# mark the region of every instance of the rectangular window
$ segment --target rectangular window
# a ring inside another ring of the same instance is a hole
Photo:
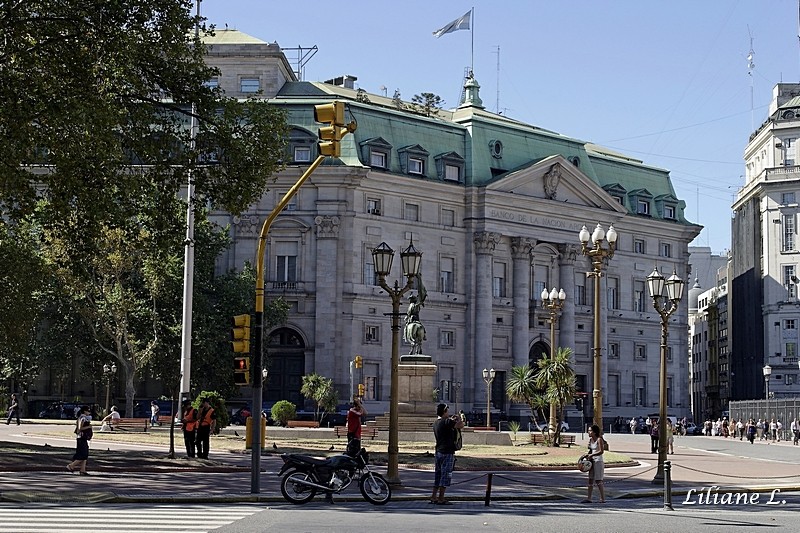
[[[363,370],[365,389],[364,400],[380,400],[379,381],[378,377],[379,375],[379,365],[372,363],[364,363]]]
[[[276,270],[277,276],[276,281],[281,282],[297,282],[297,277],[296,267],[297,265],[297,257],[293,255],[289,256],[289,255],[284,256],[278,255],[276,262]]]
[[[304,146],[302,147],[298,146],[294,148],[294,162],[311,162],[311,148]]]
[[[666,360],[669,362],[671,362],[673,358],[673,348],[672,346],[668,346],[666,349]]]
[[[650,213],[650,205],[649,201],[641,200],[640,199],[637,203],[637,212],[638,214],[642,214],[649,215]]]
[[[214,89],[218,87],[219,82],[217,77],[216,77],[209,79],[204,85],[209,88]]]
[[[797,347],[795,342],[789,342],[785,344],[785,353],[783,357],[793,359],[797,357]]]
[[[387,153],[371,150],[370,153],[370,166],[380,168],[387,168]]]
[[[619,343],[609,343],[608,348],[608,356],[609,358],[618,359],[619,357],[620,350]]]
[[[793,192],[783,192],[785,193],[781,193],[781,204],[785,205],[789,204],[793,204],[796,203],[795,200],[795,193]]]
[[[498,298],[506,297],[506,290],[505,283],[506,275],[505,270],[507,266],[503,263],[495,262],[493,268],[493,282],[492,286],[493,290],[493,297]]]
[[[671,257],[671,244],[669,243],[661,243],[660,248],[660,255],[663,257]]]
[[[667,378],[666,398],[667,404],[669,407],[673,406],[673,377],[669,376]]]
[[[440,333],[440,347],[450,348],[454,347],[454,339],[455,335],[454,331],[442,330]]]
[[[641,407],[646,405],[646,376],[636,375],[634,378],[634,397],[635,405]]]
[[[424,174],[424,161],[420,159],[416,158],[409,158],[408,163],[408,170],[409,174],[420,174],[418,175]]]
[[[796,295],[796,285],[792,278],[795,277],[795,265],[783,265],[783,282],[784,286],[787,291],[787,298],[794,298]]]
[[[646,252],[645,241],[640,239],[635,239],[634,242],[634,252],[638,254],[645,254]]]
[[[455,211],[451,209],[447,209],[443,208],[441,211],[442,224],[443,226],[452,227],[454,226],[455,216]]]
[[[607,277],[607,309],[619,309],[619,279],[614,277]]]
[[[794,215],[782,215],[783,235],[783,251],[795,251],[795,220]]]
[[[674,220],[675,218],[675,207],[671,206],[665,206],[664,209],[664,218],[667,219]]]
[[[260,89],[260,80],[257,78],[242,78],[240,81],[240,91],[243,93],[257,93]]]
[[[404,206],[404,220],[411,221],[419,221],[419,205],[415,204],[406,203]]]
[[[634,350],[634,361],[643,361],[647,359],[647,349],[646,345],[642,344],[636,344]]]
[[[456,181],[456,182],[460,181],[460,167],[453,165],[445,164],[445,174],[444,179],[450,181]]]
[[[575,287],[575,305],[586,305],[586,294],[585,277],[581,275],[577,277]]]
[[[619,375],[613,374],[609,374],[607,384],[608,389],[606,398],[604,398],[608,405],[613,406],[620,406],[620,398]]]
[[[784,329],[787,330],[795,330],[796,328],[796,323],[795,319],[788,319],[784,320]]]
[[[380,343],[380,327],[376,325],[365,325],[365,334],[364,339],[365,343]]]
[[[646,300],[645,285],[644,281],[634,281],[634,311],[639,312],[645,312],[645,304]]]
[[[381,199],[369,198],[367,200],[367,213],[378,216],[382,215],[381,204]]]
[[[440,288],[441,292],[450,293],[454,293],[454,258],[442,257],[440,260]]]
[[[297,195],[295,194],[288,202],[285,207],[283,211],[295,211],[297,208]],[[287,191],[277,191],[277,201],[279,202],[286,195]]]
[[[378,276],[376,272],[374,266],[372,254],[366,253],[367,259],[365,262],[363,270],[363,283],[366,285],[378,285]]]
[[[531,299],[536,301],[541,300],[541,295],[545,288],[545,281],[534,281],[534,288]]]

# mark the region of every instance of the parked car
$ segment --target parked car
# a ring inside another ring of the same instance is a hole
[[[536,428],[537,431],[547,431],[549,426],[548,427],[549,422],[545,422],[537,425]],[[566,421],[562,421],[561,424],[561,431],[563,432],[567,432],[571,429],[569,425]]]
[[[688,435],[702,435],[703,430],[702,426],[698,426],[693,423],[694,422],[688,422],[687,425],[685,434]]]
[[[44,409],[39,412],[39,418],[54,419],[69,419],[71,420],[76,419],[76,414],[81,405],[77,403],[53,402]]]

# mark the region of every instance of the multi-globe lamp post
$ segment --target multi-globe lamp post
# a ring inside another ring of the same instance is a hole
[[[666,366],[669,317],[678,309],[685,285],[685,281],[678,277],[675,271],[667,280],[655,267],[653,271],[647,278],[648,287],[654,308],[659,314],[661,319],[660,368],[659,380],[660,384],[659,395],[659,427],[658,468],[652,483],[661,483],[664,479],[664,464],[666,460],[668,447],[667,422],[667,364]]]
[[[583,255],[588,256],[592,264],[593,270],[587,273],[587,277],[594,277],[593,351],[593,423],[602,430],[603,426],[602,411],[602,367],[600,337],[600,279],[602,275],[602,270],[607,260],[613,257],[618,235],[612,224],[606,233],[599,222],[591,235],[584,224],[579,234]]]
[[[492,387],[492,383],[496,376],[496,372],[493,368],[488,370],[484,368],[482,372],[483,374],[483,378],[487,386],[487,401],[486,424],[487,428],[491,426],[490,421],[491,397]]]
[[[111,365],[105,364],[103,366],[103,374],[105,378],[107,386],[106,394],[105,409],[106,416],[109,412],[110,400],[110,384],[113,378],[117,371],[117,366],[113,363]]]
[[[407,280],[404,286],[400,287],[396,279],[392,288],[386,283],[386,278],[390,273],[395,252],[384,242],[372,250],[374,270],[378,278],[378,285],[389,294],[392,300],[391,326],[392,332],[389,430],[387,480],[391,485],[399,485],[401,481],[399,476],[398,463],[399,440],[398,433],[399,356],[400,306],[402,296],[413,287],[414,280],[420,271],[422,253],[415,248],[412,241],[406,249],[400,252],[402,273]]]
[[[555,287],[548,293],[546,288],[541,292],[542,306],[549,311],[550,323],[551,361],[554,361],[556,352],[556,340],[555,335],[557,319],[566,299],[566,294],[564,290],[557,291]],[[557,422],[556,403],[552,399],[550,403],[549,426],[549,433],[552,437],[557,431]]]

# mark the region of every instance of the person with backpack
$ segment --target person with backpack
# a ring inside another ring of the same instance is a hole
[[[449,416],[447,404],[441,403],[437,405],[437,419],[433,425],[433,429],[436,442],[435,451],[435,477],[432,495],[429,503],[439,505],[452,505],[450,501],[444,499],[446,488],[450,486],[455,462],[456,442],[457,438],[460,434],[460,429],[464,427],[464,423],[460,417],[455,415]]]
[[[90,406],[84,405],[79,408],[79,415],[77,419],[74,432],[76,436],[76,451],[73,457],[73,461],[66,466],[67,470],[72,473],[77,469],[81,475],[91,475],[86,471],[86,467],[89,456],[89,442],[92,438],[93,434],[91,423]]]

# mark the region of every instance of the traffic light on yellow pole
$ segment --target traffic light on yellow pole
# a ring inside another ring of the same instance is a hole
[[[363,383],[359,383],[361,384],[358,384],[358,396],[363,398],[365,395],[365,386]]]
[[[231,333],[231,344],[233,352],[238,353],[250,353],[250,347],[249,343],[250,337],[250,315],[247,314],[233,316],[232,323],[233,327]]]
[[[318,133],[320,139],[318,146],[319,154],[323,156],[340,157],[340,142],[347,133],[353,133],[356,129],[356,123],[352,121],[346,124],[344,117],[344,103],[339,101],[334,102],[327,104],[314,105],[314,116],[316,121],[328,125],[319,128]]]
[[[354,359],[354,366],[357,370],[358,369],[362,368],[363,364],[363,360],[361,355],[356,355]]]
[[[246,385],[250,383],[250,357],[234,357],[234,384],[239,385]]]

